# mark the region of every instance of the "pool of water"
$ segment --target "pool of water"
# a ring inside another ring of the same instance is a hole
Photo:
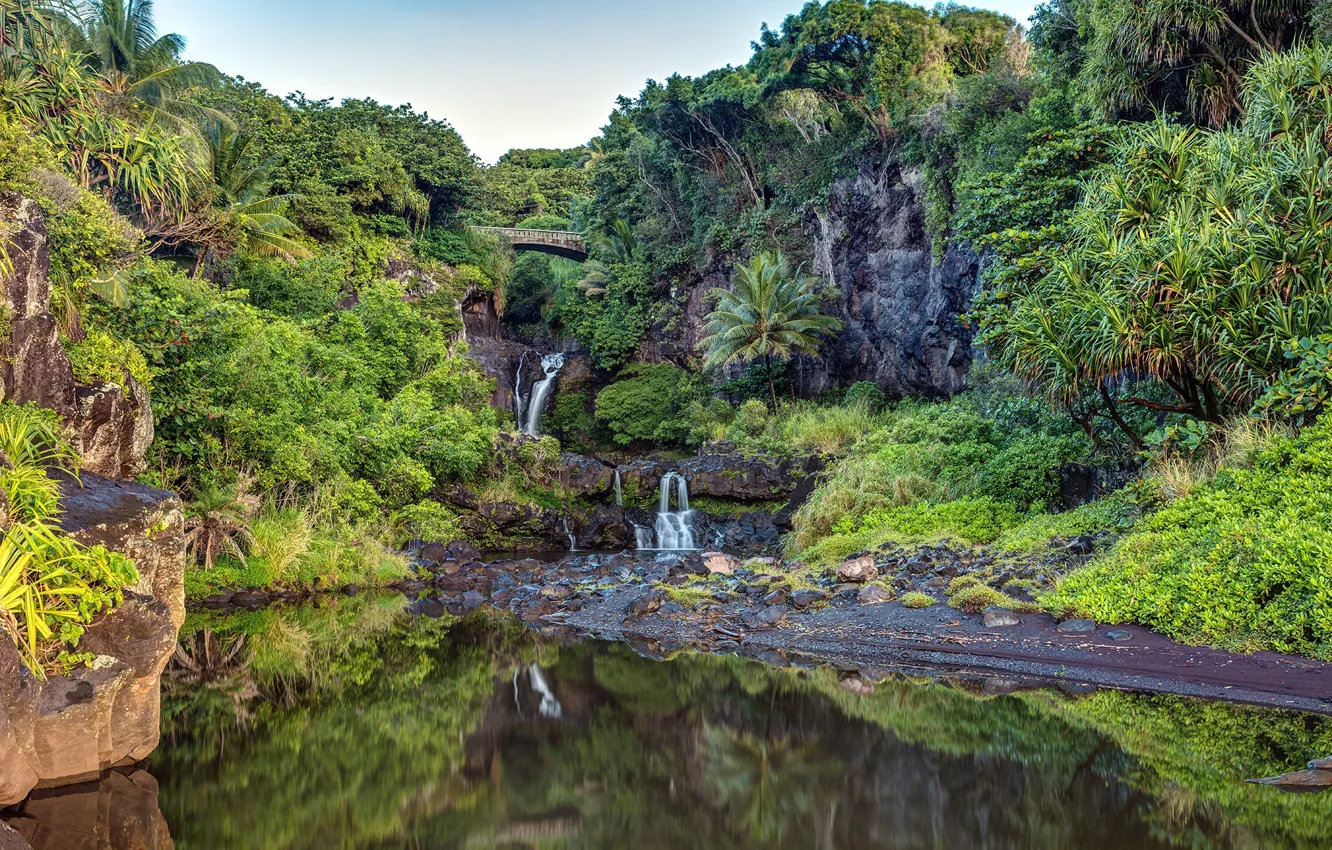
[[[734,656],[681,655],[664,660],[644,657],[628,645],[578,641],[564,634],[534,632],[507,618],[480,613],[461,619],[409,618],[399,597],[338,599],[315,608],[190,619],[164,689],[162,746],[146,765],[80,789],[40,794],[8,818],[27,835],[52,836],[81,817],[101,818],[102,847],[253,848],[899,848],[1326,848],[1332,831],[1332,795],[1293,795],[1243,782],[1245,778],[1282,772],[1332,752],[1332,718],[1158,696],[1052,689],[994,695],[1007,687],[992,681],[911,679],[880,672],[805,667],[769,655],[769,664]]]

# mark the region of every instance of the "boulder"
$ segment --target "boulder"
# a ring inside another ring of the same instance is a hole
[[[0,850],[33,850],[32,846],[17,832],[1,820],[0,822]]]
[[[983,616],[983,625],[988,628],[1004,628],[1017,626],[1021,624],[1020,616],[1009,610],[995,607],[985,609]]]
[[[10,818],[8,826],[27,843],[13,846],[18,848],[30,847],[34,850],[66,850],[72,848],[131,848],[135,850],[170,850],[174,845],[166,822],[160,810],[158,782],[143,769],[127,773],[111,771],[97,781],[73,787],[37,791],[25,802],[21,812]],[[8,850],[3,831],[0,831],[0,850]]]
[[[1061,622],[1057,627],[1057,631],[1067,634],[1088,634],[1095,631],[1097,625],[1094,621],[1086,619],[1071,619]]]
[[[828,595],[821,590],[803,589],[794,592],[791,596],[791,601],[794,606],[800,609],[806,609],[826,599]]]
[[[679,472],[687,481],[691,495],[751,502],[785,500],[795,491],[797,481],[792,471],[802,469],[804,461],[780,460],[769,455],[747,457],[734,452],[727,454],[704,452],[679,464]]]
[[[75,419],[86,470],[112,478],[131,478],[143,470],[143,460],[154,438],[154,423],[148,395],[144,388],[127,375],[125,388],[113,383],[103,383],[93,387],[78,387],[75,393],[76,414]]]
[[[559,481],[566,491],[578,496],[596,499],[605,498],[613,491],[614,469],[593,458],[567,452],[560,455]]]
[[[6,242],[12,273],[0,278],[0,303],[6,326],[0,336],[0,400],[34,404],[56,411],[65,421],[88,471],[112,477],[130,477],[143,470],[143,459],[153,439],[153,420],[146,391],[125,375],[126,388],[108,382],[87,388],[76,384],[69,357],[62,344],[58,323],[52,314],[47,232],[39,205],[31,200],[12,195],[0,198],[0,221],[17,229]]]
[[[732,575],[740,566],[740,560],[733,556],[718,552],[705,552],[701,555],[705,567],[710,574]]]
[[[86,546],[102,545],[109,550],[122,553],[134,560],[141,579],[129,590],[162,600],[170,612],[171,620],[178,630],[184,621],[185,607],[183,576],[186,561],[185,556],[183,503],[173,494],[128,481],[115,481],[90,473],[82,473],[78,480],[61,475],[61,526],[73,539]]]
[[[86,472],[78,482],[67,476],[58,478],[63,494],[62,527],[83,545],[101,545],[135,559],[141,580],[127,591],[122,606],[104,614],[87,627],[80,649],[96,655],[92,665],[41,681],[22,668],[16,649],[7,639],[0,642],[0,808],[23,800],[35,786],[49,787],[93,780],[112,767],[146,758],[158,744],[160,731],[160,677],[174,649],[184,613],[183,573],[185,565],[182,507],[176,496],[132,483],[111,481]]]
[[[840,568],[838,575],[841,582],[846,583],[862,584],[878,579],[879,573],[872,556],[864,556],[846,560]]]
[[[75,383],[69,359],[60,342],[56,321],[50,312],[51,289],[46,227],[40,208],[36,201],[11,195],[0,199],[0,219],[16,230],[8,237],[7,250],[12,270],[9,275],[0,279],[0,296],[8,326],[0,341],[0,400],[35,404],[55,411],[68,421],[75,413]]]
[[[872,605],[885,603],[893,600],[893,595],[891,591],[878,584],[863,586],[857,593],[857,600],[862,605]]]

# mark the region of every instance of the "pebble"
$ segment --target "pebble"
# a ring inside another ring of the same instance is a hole
[[[1109,640],[1119,642],[1132,640],[1133,636],[1130,632],[1123,630],[1113,630],[1106,633],[1105,637]]]

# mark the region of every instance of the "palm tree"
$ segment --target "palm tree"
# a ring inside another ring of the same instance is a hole
[[[101,76],[112,94],[145,106],[152,112],[164,113],[179,120],[196,118],[208,111],[180,102],[175,96],[191,87],[216,85],[221,79],[221,73],[211,64],[179,60],[186,43],[184,37],[174,34],[158,35],[152,0],[67,0],[55,4],[64,14],[65,34],[72,48],[85,56],[89,66]]]
[[[205,134],[213,178],[221,206],[236,216],[239,227],[250,249],[259,254],[290,259],[310,257],[312,252],[291,237],[301,232],[300,228],[282,214],[283,207],[300,196],[290,194],[266,196],[269,162],[256,162],[251,152],[253,137],[235,131],[229,125],[215,122],[208,127]]]
[[[784,360],[795,354],[815,354],[820,346],[820,338],[842,329],[842,322],[825,314],[813,289],[817,278],[804,274],[803,267],[793,269],[780,251],[761,253],[736,272],[731,290],[715,289],[708,294],[717,299],[717,308],[704,319],[709,335],[699,343],[707,352],[705,366],[712,367],[761,359],[765,363],[772,402],[776,408],[777,398],[772,373],[772,359]]]
[[[584,264],[582,277],[578,285],[589,296],[597,296],[604,295],[612,279],[611,266],[632,262],[637,250],[637,243],[630,225],[623,220],[618,219],[611,224],[610,234],[598,233],[588,237],[589,246],[593,255]]]

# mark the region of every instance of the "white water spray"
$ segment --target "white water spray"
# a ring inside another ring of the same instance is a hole
[[[525,360],[528,350],[524,349],[520,356],[514,383],[514,412],[516,421],[521,424],[524,420],[524,406],[521,388],[521,383],[523,375]]]
[[[566,517],[562,517],[562,525],[569,542],[569,552],[577,552],[576,539],[575,534],[571,531],[568,518]]]
[[[660,490],[659,509],[655,525],[655,537],[656,549],[668,551],[694,550],[698,548],[694,539],[692,524],[693,515],[689,505],[687,481],[677,473],[671,472],[662,477]],[[647,529],[636,528],[637,543],[640,549],[652,549],[651,535]],[[676,496],[676,511],[671,510],[672,489]]]
[[[562,715],[562,707],[546,680],[538,664],[532,664],[529,668],[529,678],[534,691],[541,696],[539,711],[541,716],[550,719],[559,719]]]
[[[615,501],[616,507],[623,507],[623,495],[621,474],[618,467],[614,471],[614,481]]]
[[[542,361],[542,367],[545,378],[534,386],[529,402],[524,430],[529,436],[540,436],[539,427],[541,415],[559,373],[565,365],[565,355],[557,353],[543,356]]]

